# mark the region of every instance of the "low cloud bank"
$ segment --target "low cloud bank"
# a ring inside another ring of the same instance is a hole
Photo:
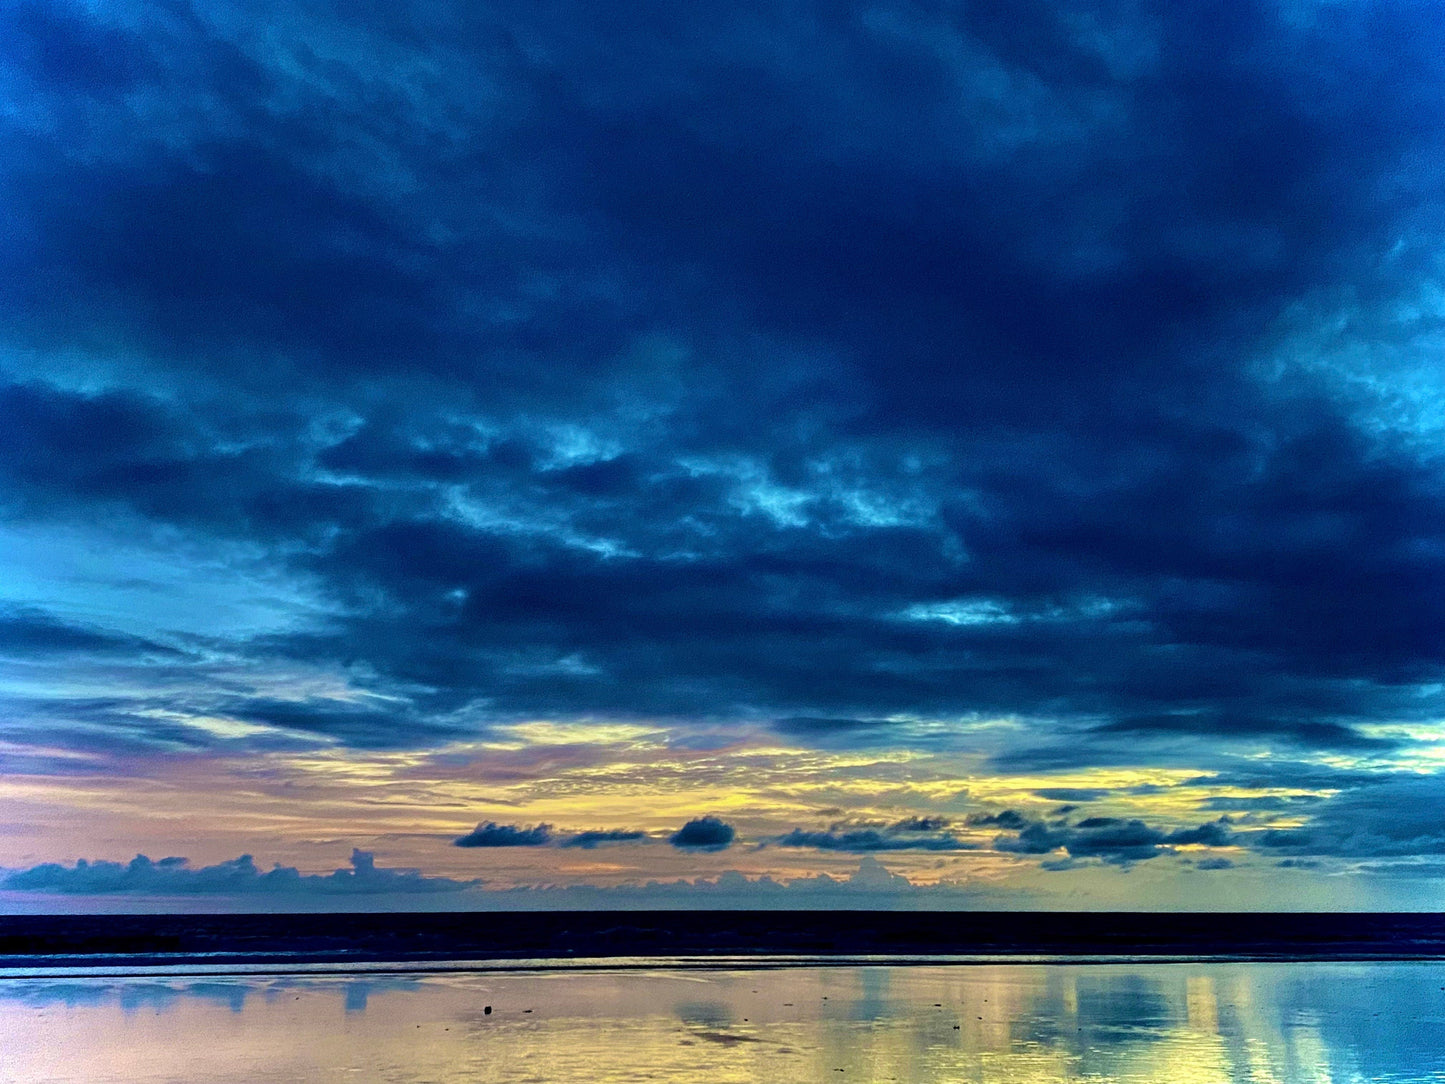
[[[471,897],[497,909],[756,908],[760,909],[810,907],[963,908],[1018,900],[1016,894],[949,884],[915,885],[905,876],[890,871],[874,857],[863,856],[856,871],[842,878],[824,873],[781,881],[768,876],[750,877],[738,871],[725,871],[713,878],[603,887],[587,885],[522,887],[480,892]]]
[[[162,896],[203,894],[232,895],[369,895],[399,893],[451,893],[477,887],[482,882],[427,876],[416,870],[377,868],[372,853],[353,849],[350,869],[340,868],[327,875],[303,875],[297,868],[278,865],[263,873],[248,854],[210,866],[194,868],[185,857],[167,857],[157,861],[140,854],[127,863],[79,860],[73,867],[52,862],[0,874],[0,890],[71,895],[133,895]]]
[[[252,888],[231,888],[221,876],[190,881],[188,891],[169,885],[148,888],[135,876],[122,883],[113,873],[109,881],[92,873],[103,866],[115,871],[129,868],[116,863],[82,863],[78,868],[92,872],[76,878],[75,867],[37,866],[32,870],[0,871],[0,892],[9,892],[6,902],[19,913],[73,913],[76,903],[55,903],[54,894],[91,897],[84,908],[96,913],[143,913],[154,911],[163,898],[166,908],[195,912],[338,911],[400,910],[435,911],[473,911],[484,914],[526,911],[611,910],[764,910],[829,909],[970,910],[1037,906],[1038,899],[996,886],[951,883],[915,884],[870,856],[862,856],[854,872],[844,875],[819,874],[783,880],[729,870],[712,877],[609,886],[543,884],[495,888],[478,881],[458,882],[410,875],[401,883],[402,871],[376,870],[368,875],[399,880],[377,891],[392,896],[368,895],[365,888],[337,888],[335,880],[360,872],[342,870],[331,876],[298,877],[290,870],[291,890],[280,889],[281,877],[263,882],[271,888],[255,887],[270,874],[258,873],[235,882]],[[62,891],[52,872],[57,869],[72,874]],[[419,880],[439,887],[401,895]],[[250,862],[244,857],[209,869],[230,869]],[[183,894],[193,901],[189,906],[176,902]]]
[[[225,907],[229,898],[235,910],[274,909],[284,899],[283,908],[314,909],[319,901],[321,907],[355,908],[366,897],[405,894],[436,899],[447,893],[446,909],[474,909],[484,911],[567,909],[630,909],[656,907],[768,907],[825,906],[831,900],[851,900],[854,907],[871,897],[875,906],[969,907],[980,901],[979,891],[954,885],[916,885],[869,856],[862,857],[857,870],[843,878],[824,873],[783,881],[726,870],[713,878],[604,887],[544,885],[486,889],[482,881],[426,876],[415,870],[377,868],[370,853],[354,849],[350,867],[324,875],[304,875],[293,867],[277,866],[266,872],[258,868],[250,855],[204,867],[192,867],[188,859],[176,857],[155,860],[140,854],[128,863],[79,860],[73,867],[50,862],[21,870],[0,870],[0,891],[22,894],[131,898],[138,907],[143,900],[182,896],[206,898],[205,908]],[[357,902],[349,906],[339,901],[349,897]]]

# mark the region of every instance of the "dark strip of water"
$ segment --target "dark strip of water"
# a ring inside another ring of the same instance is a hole
[[[572,957],[847,956],[945,956],[1158,957],[1288,959],[1403,959],[1445,956],[1445,915],[1434,913],[1250,913],[731,911],[492,912],[291,914],[0,916],[0,967],[94,965],[98,957],[125,958],[136,963],[165,963],[185,959],[220,964],[286,959],[292,962],[561,959]]]

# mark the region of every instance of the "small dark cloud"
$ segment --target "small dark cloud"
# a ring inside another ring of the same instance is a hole
[[[1170,844],[1192,845],[1201,845],[1219,847],[1231,845],[1235,840],[1235,836],[1224,820],[1206,823],[1190,829],[1182,829],[1171,832],[1166,839]]]
[[[716,817],[710,815],[691,820],[670,836],[669,841],[675,848],[691,850],[720,851],[731,845],[735,837],[735,828]]]
[[[560,846],[587,849],[594,849],[602,844],[636,842],[648,838],[646,833],[640,831],[618,830],[592,830],[581,832],[566,839]]]
[[[1203,871],[1209,871],[1222,870],[1234,868],[1234,863],[1229,859],[1222,857],[1213,857],[1199,860],[1194,864],[1194,868]]]
[[[1097,862],[1082,861],[1069,856],[1060,858],[1046,859],[1039,863],[1039,868],[1048,872],[1063,872],[1090,865],[1097,865]]]
[[[468,848],[513,847],[527,847],[546,846],[552,839],[551,825],[544,824],[528,827],[501,825],[490,821],[479,824],[470,832],[453,840],[453,846]]]
[[[1064,828],[1053,828],[1038,822],[1026,826],[1013,837],[1003,836],[995,838],[994,845],[1000,851],[1028,854],[1046,854],[1065,846],[1072,836],[1069,830]]]
[[[1070,832],[1064,847],[1072,857],[1097,857],[1114,864],[1122,864],[1149,859],[1163,853],[1162,846],[1168,838],[1165,834],[1137,820],[1123,821],[1100,819],[1103,823],[1093,826],[1083,826]]]

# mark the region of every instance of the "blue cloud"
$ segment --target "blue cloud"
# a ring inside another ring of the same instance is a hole
[[[0,11],[13,113],[0,137],[7,242],[0,249],[0,512],[29,542],[10,551],[0,651],[116,690],[103,706],[52,676],[53,694],[10,697],[5,741],[96,756],[304,746],[435,747],[517,718],[766,720],[795,742],[844,747],[973,742],[966,719],[1013,719],[1008,744],[980,750],[999,771],[1150,764],[1239,771],[1236,753],[1317,767],[1317,753],[1409,755],[1413,741],[1376,723],[1430,725],[1445,709],[1445,485],[1436,448],[1441,390],[1428,300],[1438,275],[1445,131],[1445,37],[1428,4],[1318,5],[1303,19],[1277,5],[1176,3],[1148,13],[1078,1],[942,11],[886,1],[863,12],[842,6],[484,5],[453,19],[416,5],[339,17],[309,8],[262,47],[204,2],[159,20],[135,5],[34,1]],[[138,538],[167,539],[167,559],[209,582],[265,575],[306,589],[263,634],[218,622],[184,645],[97,601],[97,590],[135,577],[124,548]],[[45,541],[78,535],[95,558],[88,583],[47,574]],[[1117,825],[1069,839],[1117,855],[1171,844]],[[249,690],[194,666],[178,681],[173,652],[235,661]],[[295,698],[296,672],[324,672],[355,696]],[[175,721],[219,714],[250,728],[227,740]],[[1350,836],[1324,818],[1308,846],[1348,852]],[[999,823],[1017,846],[1045,846],[1053,829]],[[308,69],[313,41],[330,41],[326,79]],[[1427,825],[1380,847],[1434,847]],[[1067,786],[1037,792],[1070,803],[1096,792]]]

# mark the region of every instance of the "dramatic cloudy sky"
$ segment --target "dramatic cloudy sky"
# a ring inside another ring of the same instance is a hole
[[[485,888],[697,892],[869,891],[1044,906],[1433,906],[1445,884],[1445,27],[1430,0],[1090,0],[669,3],[18,0],[0,19],[0,890],[69,900],[98,893],[477,895]]]

